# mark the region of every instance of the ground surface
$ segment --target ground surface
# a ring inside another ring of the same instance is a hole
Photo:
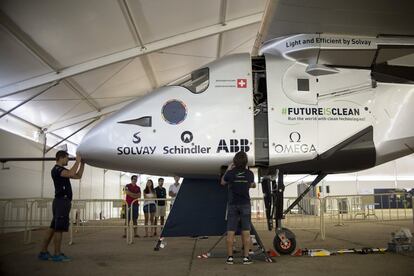
[[[27,245],[23,244],[23,233],[11,233],[0,235],[0,275],[77,275],[210,275],[333,275],[414,275],[414,253],[394,254],[394,253],[363,255],[351,254],[347,255],[324,257],[311,257],[305,256],[299,257],[285,256],[275,258],[276,263],[266,263],[258,259],[251,265],[240,265],[241,260],[237,257],[235,265],[226,265],[223,257],[225,252],[224,243],[220,243],[214,252],[217,257],[206,259],[198,259],[197,256],[205,252],[218,240],[217,236],[206,239],[182,238],[173,238],[167,239],[167,247],[158,252],[153,251],[156,238],[143,238],[135,239],[133,245],[127,245],[122,237],[122,230],[115,228],[106,229],[87,229],[74,234],[74,244],[70,246],[65,243],[63,247],[65,253],[73,259],[70,263],[54,263],[50,261],[39,261],[36,257],[40,247],[40,241],[44,234],[43,230],[33,231],[32,243]],[[295,230],[299,248],[323,248],[328,249],[374,247],[386,247],[390,237],[390,233],[404,226],[413,231],[413,222],[409,220],[380,223],[367,222],[347,223],[343,226],[327,226],[326,239],[322,241],[316,230]],[[265,244],[269,249],[272,245],[273,233],[263,230],[259,230]],[[67,243],[68,234],[64,239]]]

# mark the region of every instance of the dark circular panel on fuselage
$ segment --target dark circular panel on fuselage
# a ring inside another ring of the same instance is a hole
[[[184,121],[187,115],[187,109],[184,103],[180,101],[176,100],[171,100],[164,104],[162,108],[162,113],[164,120],[170,124],[176,125],[179,124]]]

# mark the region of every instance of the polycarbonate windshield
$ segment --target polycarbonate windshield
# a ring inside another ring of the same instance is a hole
[[[207,68],[202,68],[194,71],[187,75],[172,83],[170,84],[172,85],[176,85],[184,87],[194,93],[198,94],[203,92],[208,88],[209,84],[209,68],[205,67]]]

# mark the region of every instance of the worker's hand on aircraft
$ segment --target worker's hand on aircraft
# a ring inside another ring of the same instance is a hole
[[[77,162],[81,162],[82,160],[81,161],[81,157],[77,152],[76,156],[76,160]]]

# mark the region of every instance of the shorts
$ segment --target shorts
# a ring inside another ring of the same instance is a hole
[[[69,216],[71,208],[71,200],[67,198],[55,198],[53,201],[52,205],[52,209],[53,217],[50,226],[51,229],[53,229],[58,232],[67,232],[69,228]]]
[[[132,219],[134,223],[135,225],[139,216],[139,205],[135,204],[133,205],[132,206]],[[131,210],[131,206],[128,206],[128,221],[132,220],[131,219],[131,212],[130,214]],[[126,218],[127,218],[126,214],[125,217]]]
[[[160,217],[165,217],[166,215],[166,208],[165,204],[164,206],[157,205],[156,208],[156,212],[155,216]]]
[[[153,203],[149,203],[151,204],[144,205],[143,209],[144,213],[155,213],[156,211],[156,205]]]
[[[247,205],[229,205],[228,207],[227,222],[227,231],[237,231],[239,228],[239,224],[242,231],[250,231],[251,221],[251,205],[249,204]]]

